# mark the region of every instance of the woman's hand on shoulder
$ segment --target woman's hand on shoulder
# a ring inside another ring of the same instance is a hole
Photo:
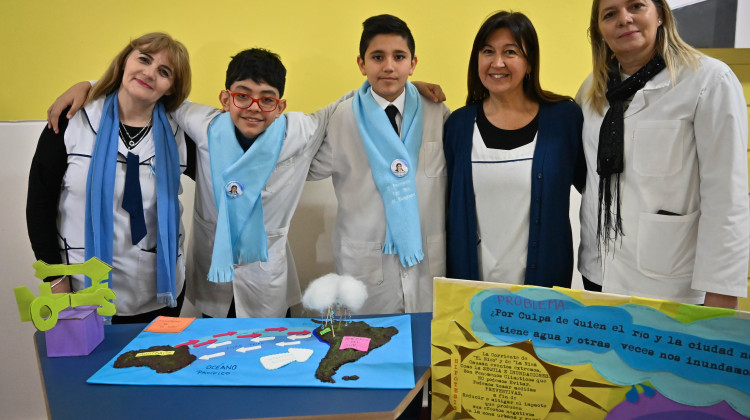
[[[59,133],[59,128],[58,123],[61,113],[69,106],[71,107],[66,116],[70,120],[83,106],[91,86],[90,82],[86,81],[80,82],[74,85],[57,98],[53,104],[47,109],[47,127],[53,129],[55,133]]]

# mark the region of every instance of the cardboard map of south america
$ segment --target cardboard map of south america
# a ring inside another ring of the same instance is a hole
[[[315,319],[197,319],[180,333],[158,333],[143,331],[130,342],[126,347],[89,379],[88,383],[131,385],[178,385],[320,387],[406,389],[415,387],[412,345],[411,322],[409,315],[390,317],[355,319],[327,326]]]

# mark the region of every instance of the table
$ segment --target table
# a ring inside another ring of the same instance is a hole
[[[86,419],[90,418],[125,419],[170,419],[174,418],[199,419],[274,418],[304,417],[308,419],[325,418],[350,418],[354,415],[359,419],[395,419],[420,392],[430,376],[430,329],[431,313],[416,313],[411,315],[413,355],[416,386],[411,390],[271,387],[152,386],[102,385],[85,383],[88,378],[110,360],[144,329],[147,324],[106,325],[104,340],[89,356],[48,358],[46,354],[45,333],[35,332],[34,339],[48,414],[51,419]]]

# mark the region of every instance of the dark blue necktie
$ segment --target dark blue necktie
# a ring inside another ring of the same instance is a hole
[[[146,226],[143,208],[142,195],[139,179],[139,156],[128,151],[127,159],[124,192],[122,204],[122,208],[128,212],[130,216],[130,221],[132,244],[136,246],[145,236],[147,231]]]

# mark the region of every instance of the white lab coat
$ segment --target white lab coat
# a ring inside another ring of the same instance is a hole
[[[424,126],[416,179],[424,258],[419,264],[408,268],[402,267],[397,255],[386,255],[382,253],[386,229],[384,205],[373,179],[368,160],[353,111],[351,99],[343,101],[331,118],[326,138],[312,163],[308,179],[317,180],[331,176],[338,203],[338,209],[332,237],[332,247],[336,273],[356,277],[368,287],[368,299],[357,314],[377,314],[432,311],[432,277],[445,275],[445,196],[447,176],[442,137],[443,124],[451,112],[444,104],[436,104],[423,98]]]
[[[128,149],[118,140],[118,163],[115,173],[113,216],[114,223],[113,240],[113,268],[111,274],[111,287],[117,296],[114,302],[118,315],[127,316],[150,312],[166,306],[156,301],[156,253],[152,250],[157,246],[156,181],[151,166],[155,161],[152,131],[131,151],[140,157],[139,171],[144,213],[147,229],[146,236],[136,245],[132,244],[129,215],[122,207],[122,201],[126,171],[126,158]],[[85,210],[87,177],[105,98],[101,97],[91,102],[71,119],[64,134],[68,160],[58,207],[59,213],[58,223],[63,261],[67,263],[80,263],[85,261]],[[182,290],[185,276],[185,259],[183,253],[184,230],[181,221],[177,265],[177,294]],[[186,155],[183,131],[170,119],[180,155],[181,170],[185,169]],[[85,288],[83,276],[74,276],[72,286],[74,291]],[[180,203],[180,216],[183,207]]]
[[[324,136],[328,119],[338,103],[351,93],[332,104],[311,114],[289,112],[285,114],[287,122],[286,135],[278,161],[261,194],[268,247],[268,261],[236,265],[232,283],[215,283],[208,281],[207,277],[211,262],[217,217],[217,211],[213,193],[208,146],[208,126],[220,111],[212,107],[186,102],[175,113],[175,119],[196,144],[198,158],[193,229],[188,250],[187,298],[202,312],[213,317],[226,317],[233,297],[237,317],[284,317],[289,307],[300,302],[301,296],[299,281],[287,237],[290,223],[300,197],[311,160],[317,151]]]
[[[667,70],[661,72],[636,93],[624,115],[624,172],[620,175],[621,215],[624,235],[610,246],[610,252],[599,259],[596,239],[599,177],[596,172],[599,132],[603,117],[582,101],[583,94],[590,88],[591,76],[583,83],[577,98],[584,112],[583,140],[588,172],[581,207],[581,246],[579,252],[579,271],[592,281],[602,285],[604,292],[664,299],[687,303],[702,303],[706,292],[746,297],[750,242],[747,153],[748,131],[747,110],[741,85],[727,65],[715,59],[702,57],[697,71],[685,66],[677,72],[674,85]],[[675,213],[680,216],[656,214],[661,210]]]

